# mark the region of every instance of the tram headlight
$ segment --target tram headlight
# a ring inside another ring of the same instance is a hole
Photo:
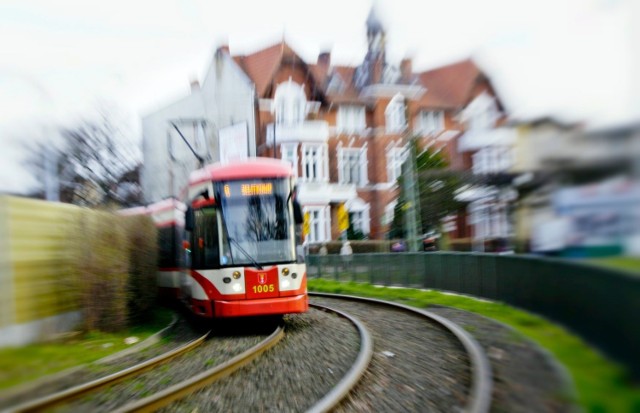
[[[286,276],[289,274],[289,269],[286,267],[282,269],[282,273],[285,277]]]
[[[281,287],[284,289],[288,288],[290,285],[290,281],[287,279],[286,279],[281,282]]]
[[[239,283],[234,283],[232,286],[232,290],[235,292],[240,292],[242,288],[241,284]]]
[[[238,271],[234,271],[232,275],[234,279],[239,279],[241,277],[241,273]]]

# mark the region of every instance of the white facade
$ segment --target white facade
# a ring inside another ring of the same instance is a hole
[[[477,175],[494,175],[507,174],[513,171],[516,160],[515,149],[517,141],[517,129],[510,127],[495,127],[497,121],[502,115],[497,106],[495,98],[485,92],[474,98],[460,113],[460,121],[466,124],[467,129],[458,142],[458,151],[463,152],[472,152],[472,172]],[[472,186],[456,195],[457,200],[469,202],[467,209],[469,221],[473,228],[472,235],[475,250],[484,251],[484,240],[491,239],[503,239],[510,238],[513,234],[513,227],[509,218],[509,204],[514,200],[516,195],[511,189],[489,184],[485,186]]]
[[[189,173],[199,167],[199,162],[182,139],[180,132],[205,162],[214,162],[220,160],[218,136],[218,130],[234,125],[241,124],[247,125],[248,142],[248,156],[256,156],[255,135],[255,92],[253,84],[226,52],[218,51],[208,68],[201,87],[193,86],[191,94],[163,108],[144,116],[142,120],[144,165],[141,179],[146,202],[154,202],[171,196],[180,197],[182,189],[186,186]]]

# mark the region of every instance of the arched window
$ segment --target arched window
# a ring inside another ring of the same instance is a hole
[[[400,94],[396,94],[393,98],[388,105],[385,111],[386,123],[386,129],[387,133],[398,133],[403,132],[406,126],[405,101],[404,97]]]
[[[290,80],[281,84],[277,87],[274,99],[274,107],[277,124],[292,125],[298,124],[304,121],[306,113],[306,96],[303,87]]]

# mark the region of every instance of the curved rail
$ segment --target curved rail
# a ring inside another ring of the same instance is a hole
[[[166,327],[150,336],[144,340],[136,344],[131,347],[105,357],[96,361],[95,363],[100,364],[104,364],[109,363],[116,360],[134,353],[139,352],[155,344],[159,343],[162,337],[176,325],[178,321],[178,317],[174,313],[171,323]]]
[[[370,333],[360,321],[345,313],[329,307],[315,304],[309,304],[313,307],[330,311],[351,321],[357,328],[361,338],[361,345],[359,353],[354,363],[351,368],[337,385],[319,401],[306,412],[309,413],[315,413],[328,412],[337,406],[340,402],[351,390],[360,379],[367,369],[373,354],[373,340]]]
[[[457,337],[463,345],[469,356],[471,367],[472,382],[469,394],[469,400],[464,410],[465,412],[474,413],[485,413],[489,412],[491,405],[493,384],[491,366],[485,353],[476,340],[463,329],[451,321],[445,318],[430,312],[398,303],[376,299],[345,295],[326,293],[309,292],[309,295],[332,298],[347,299],[355,301],[361,301],[393,306],[404,310],[424,316],[436,322],[444,327]]]
[[[133,346],[97,360],[93,362],[76,366],[45,376],[23,384],[0,391],[0,400],[23,396],[24,394],[25,398],[41,387],[45,386],[50,383],[54,383],[70,375],[80,371],[89,365],[94,364],[106,364],[126,356],[143,350],[159,342],[161,338],[177,324],[178,318],[174,315],[169,325],[138,343]]]
[[[13,407],[9,408],[9,412],[21,413],[41,411],[52,408],[57,405],[71,400],[93,391],[116,383],[130,377],[141,373],[191,350],[203,343],[210,333],[210,331],[197,339],[193,340],[182,346],[172,350],[146,361],[112,374],[41,398]]]
[[[194,392],[195,391],[216,381],[217,380],[230,374],[247,364],[280,341],[284,336],[284,330],[282,326],[278,326],[276,330],[268,337],[253,347],[225,362],[217,366],[203,372],[189,379],[174,385],[164,390],[146,398],[128,404],[114,411],[119,413],[130,412],[151,412],[159,409]]]

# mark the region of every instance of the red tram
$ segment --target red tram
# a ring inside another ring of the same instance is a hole
[[[282,161],[265,158],[251,158],[239,162],[209,165],[192,173],[189,180],[187,208],[185,214],[184,268],[181,274],[179,295],[195,313],[207,317],[232,317],[306,312],[308,308],[306,267],[297,250],[296,219],[301,214],[293,212],[298,207],[294,192],[294,176],[291,167]]]
[[[184,218],[186,206],[175,199],[171,198],[157,202],[146,207],[137,207],[122,210],[118,213],[124,216],[139,215],[146,215],[151,217],[157,229],[158,235],[157,247],[158,251],[158,259],[157,284],[159,297],[165,299],[176,299],[180,297],[180,280],[184,265],[183,255],[181,252],[181,248],[184,231]]]

